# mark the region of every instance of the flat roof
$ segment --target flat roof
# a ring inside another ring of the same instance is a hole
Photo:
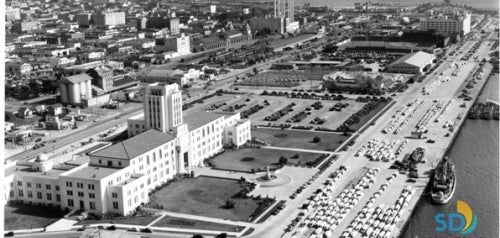
[[[89,165],[72,173],[68,174],[68,177],[84,179],[88,179],[99,180],[121,170],[121,168],[100,167],[98,166]]]
[[[184,116],[184,122],[188,124],[188,129],[191,131],[196,129],[222,117],[224,117],[223,115],[217,114],[211,112],[199,111],[191,111],[191,113],[187,112]]]
[[[71,165],[59,166],[53,165],[56,167],[46,172],[36,171],[32,171],[31,166],[29,165],[17,165],[16,163],[16,165],[9,167],[5,169],[5,176],[8,176],[14,174],[24,176],[26,176],[44,178],[55,179],[59,178],[59,175],[71,169],[76,167],[76,164],[75,166]]]
[[[134,158],[164,144],[169,142],[175,139],[173,135],[155,130],[152,129],[147,131],[126,140],[113,145],[102,149],[90,154],[90,156],[94,156],[110,158],[129,160]]]
[[[394,62],[390,64],[391,66],[403,63],[415,66],[420,67],[424,66],[428,61],[433,59],[433,55],[427,53],[422,51],[418,51],[420,52],[416,52],[408,54],[398,59]]]
[[[271,48],[278,47],[283,47],[290,44],[297,43],[309,40],[311,40],[316,37],[319,37],[315,34],[304,34],[306,35],[301,35],[294,37],[282,39],[278,39],[273,41],[270,41],[270,45],[266,46],[269,48],[270,46]]]

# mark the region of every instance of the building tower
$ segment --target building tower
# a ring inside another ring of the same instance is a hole
[[[274,0],[274,18],[288,18],[291,20],[289,21],[294,21],[294,0]]]
[[[155,83],[147,86],[146,89],[144,101],[144,111],[145,127],[148,129],[156,129],[163,132],[172,132],[175,128],[183,123],[182,110],[182,97],[177,84],[166,85],[166,84]]]

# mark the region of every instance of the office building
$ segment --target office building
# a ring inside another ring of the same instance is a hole
[[[124,25],[126,22],[125,12],[110,12],[106,13],[105,12],[94,15],[94,24],[100,26],[111,26]]]
[[[251,139],[250,120],[240,120],[240,114],[220,114],[198,111],[183,117],[181,92],[176,84],[169,85],[156,83],[146,86],[144,114],[128,120],[128,132],[134,136],[116,144],[108,144],[89,153],[88,157],[75,155],[73,159],[62,163],[57,163],[44,154],[33,160],[7,163],[5,167],[5,176],[2,182],[4,192],[2,202],[17,201],[35,205],[50,205],[74,211],[79,210],[100,214],[110,212],[129,216],[140,204],[149,202],[149,192],[162,185],[180,173],[190,173],[192,166],[203,166],[203,160],[222,151],[224,145],[240,146]]]
[[[456,34],[465,35],[469,33],[471,29],[471,13],[464,13],[460,14],[456,13],[451,16],[441,16],[433,17],[421,20],[421,30],[434,30],[437,32],[447,34]]]
[[[179,25],[179,19],[175,18],[171,19],[170,18],[169,25],[170,34],[175,36],[176,35],[180,34]]]

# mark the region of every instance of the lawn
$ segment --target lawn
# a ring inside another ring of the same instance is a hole
[[[76,225],[85,225],[102,223],[123,224],[138,225],[145,226],[149,224],[159,217],[159,215],[154,215],[156,216],[147,216],[127,217],[119,217],[114,219],[104,220],[84,220],[77,223]]]
[[[236,180],[201,176],[196,178],[190,178],[172,183],[164,187],[150,196],[151,204],[156,204],[162,206],[164,210],[181,213],[211,217],[231,220],[236,221],[248,221],[253,212],[257,209],[261,201],[252,199],[234,199],[235,205],[233,209],[226,209],[222,208],[226,201],[243,189],[238,180]]]
[[[299,164],[304,165],[308,162],[312,162],[322,154],[317,153],[299,152],[269,149],[247,148],[236,150],[228,150],[214,158],[211,162],[215,168],[227,170],[243,171],[248,172],[259,169],[264,170],[268,166],[271,168],[277,166],[280,158],[283,157],[287,158],[288,164]]]
[[[268,143],[272,146],[281,147],[293,148],[308,149],[317,150],[332,151],[339,147],[348,137],[338,133],[315,132],[311,131],[289,130],[272,129],[264,128],[260,128],[252,130],[252,136],[264,142]],[[313,142],[313,138],[317,136],[320,138],[320,141],[316,143]]]
[[[5,230],[31,229],[34,228],[43,228],[60,219],[66,214],[58,209],[43,207],[27,205],[6,205],[4,208]]]
[[[166,216],[151,226],[158,227],[180,228],[189,229],[209,230],[216,231],[235,232],[239,232],[245,228],[242,226],[237,226],[219,223],[187,219],[176,217]]]

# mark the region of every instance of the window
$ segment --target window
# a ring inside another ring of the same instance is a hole
[[[37,192],[37,197],[38,199],[42,199],[42,192]]]
[[[94,190],[95,188],[93,184],[88,184],[88,189],[90,190]]]
[[[51,185],[47,184],[46,187],[47,190],[50,190],[51,189]]]
[[[118,162],[118,165],[121,166],[123,164],[120,162]]]
[[[72,187],[72,182],[67,181],[66,184],[67,187]]]
[[[77,183],[77,188],[83,188],[83,183]]]
[[[24,190],[19,189],[18,193],[19,195],[19,197],[23,197],[24,196],[23,191]]]
[[[37,189],[41,189],[41,184],[37,183],[36,186]]]
[[[48,193],[46,194],[47,196],[47,200],[51,201],[52,199],[52,194]]]
[[[113,192],[112,194],[112,198],[117,198],[118,196],[118,194]]]
[[[118,210],[119,209],[118,202],[113,202],[113,209]]]
[[[67,193],[68,196],[73,196],[73,192],[70,190],[68,190]]]
[[[28,191],[28,198],[32,198],[33,196],[32,191]]]
[[[93,193],[89,193],[89,198],[95,199],[95,194]]]
[[[112,166],[112,161],[107,161],[107,165],[110,166]]]
[[[98,164],[102,164],[102,160],[97,161],[100,163]]]
[[[84,197],[84,193],[82,192],[78,192],[78,197]]]
[[[59,191],[60,189],[59,185],[58,187],[57,185],[55,188],[56,191]]]
[[[56,194],[56,201],[59,202],[60,202],[61,199],[59,194]]]
[[[27,187],[31,187],[31,182],[28,182],[27,185]]]
[[[89,202],[89,206],[91,210],[95,210],[96,208],[95,207],[95,203],[93,202]]]
[[[73,200],[72,199],[68,199],[68,206],[73,207],[74,205]]]
[[[22,181],[19,181],[17,182],[18,186],[22,186]]]

